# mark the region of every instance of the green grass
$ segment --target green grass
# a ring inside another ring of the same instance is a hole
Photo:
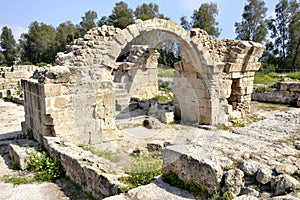
[[[35,179],[27,177],[14,176],[9,176],[5,175],[2,180],[6,183],[10,183],[14,185],[29,184],[34,182],[35,180]]]
[[[255,75],[254,80],[254,84],[258,84],[271,85],[274,83],[275,83],[281,80],[281,78],[278,74],[274,73],[272,73],[264,74],[260,72],[256,72]]]
[[[173,78],[174,76],[174,70],[176,69],[170,68],[163,68],[159,67],[157,68],[158,70],[158,77],[162,77]]]
[[[102,150],[104,151],[97,150],[93,147],[88,145],[81,144],[77,146],[79,147],[86,151],[89,151],[94,154],[98,156],[106,159],[112,162],[118,162],[119,160],[119,159],[112,151],[106,150]]]
[[[121,187],[122,191],[127,191],[133,188],[135,188],[139,186],[149,184],[153,179],[155,177],[161,174],[162,164],[162,158],[161,156],[141,155],[139,156],[134,156],[130,162],[129,162],[125,168],[125,172],[127,175],[120,178],[120,180],[127,186]]]
[[[288,77],[295,80],[300,80],[300,72],[291,72],[293,73],[288,73],[287,76]]]

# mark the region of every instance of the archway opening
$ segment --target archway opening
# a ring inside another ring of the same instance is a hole
[[[205,111],[205,106],[198,104],[202,100],[209,97],[208,91],[202,75],[193,64],[192,50],[187,48],[183,41],[171,33],[157,30],[153,30],[144,33],[137,37],[125,46],[116,60],[117,68],[112,71],[114,82],[115,100],[116,106],[115,117],[117,120],[128,119],[140,116],[147,116],[154,117],[162,122],[169,123],[177,122],[178,123],[209,123],[205,116],[209,111]],[[203,109],[203,114],[200,109]]]

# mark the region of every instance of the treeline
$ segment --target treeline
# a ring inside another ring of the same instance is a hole
[[[28,32],[21,35],[19,43],[15,42],[11,29],[7,27],[3,27],[1,35],[0,64],[10,66],[16,63],[20,64],[29,63],[36,64],[53,63],[57,52],[65,51],[66,46],[71,43],[74,39],[81,37],[90,29],[98,26],[107,25],[111,25],[122,29],[131,24],[137,19],[145,20],[155,18],[159,18],[170,19],[159,11],[159,7],[156,3],[143,4],[136,7],[134,11],[126,2],[117,2],[110,15],[98,17],[97,12],[91,10],[87,11],[81,19],[80,23],[76,25],[69,21],[61,23],[56,27],[35,21],[30,24]],[[242,21],[234,24],[235,27],[236,39],[249,40],[262,43],[266,45],[267,49],[262,59],[265,67],[271,67],[277,69],[300,70],[300,8],[298,0],[279,0],[275,9],[275,16],[271,17],[267,17],[267,9],[263,0],[247,0],[242,16]],[[188,30],[192,28],[199,28],[203,29],[211,35],[218,37],[221,32],[216,19],[219,11],[216,3],[203,3],[199,8],[194,10],[189,20],[185,15],[180,18],[181,25]],[[179,48],[175,45],[171,43],[163,45],[160,51],[162,57],[158,60],[162,64],[172,66],[174,62],[180,60]]]

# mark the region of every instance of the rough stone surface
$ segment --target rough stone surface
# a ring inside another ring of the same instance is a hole
[[[255,162],[257,161],[251,160],[245,160],[247,161],[243,161],[241,164],[240,168],[246,175],[250,176],[254,176],[259,168],[259,163]]]
[[[180,178],[186,182],[192,182],[199,186],[205,185],[211,195],[214,189],[214,188],[220,186],[223,174],[224,165],[229,165],[230,161],[223,157],[223,158],[206,155],[205,157],[201,157],[204,155],[199,155],[200,149],[199,147],[188,145],[178,145],[174,146],[169,146],[162,150],[162,154],[164,162],[163,165],[162,172],[165,176],[172,172],[176,173]]]
[[[271,180],[271,186],[274,191],[274,194],[277,195],[282,195],[286,193],[287,192],[295,191],[295,190],[300,188],[300,182],[298,181],[294,178],[289,175],[285,174],[283,174]]]
[[[235,195],[239,194],[241,192],[241,188],[244,187],[244,180],[243,182],[244,175],[243,171],[242,171],[238,169],[233,169],[235,170],[230,170],[225,172],[223,176],[224,176],[224,187],[228,190],[232,191]]]
[[[271,180],[272,176],[272,170],[267,168],[262,168],[258,169],[258,170],[256,174],[256,178],[257,182],[262,184],[266,184]]]

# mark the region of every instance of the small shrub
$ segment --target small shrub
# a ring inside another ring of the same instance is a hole
[[[288,101],[288,105],[291,107],[297,107],[297,99],[293,99]]]
[[[4,97],[3,100],[6,102],[12,102],[13,97],[11,96],[6,96],[8,97]]]
[[[42,152],[38,153],[27,152],[28,156],[27,161],[29,167],[27,168],[30,170],[36,172],[35,179],[39,181],[52,181],[63,176],[64,172],[63,168],[61,164],[56,158],[52,158],[48,155],[47,155],[45,151],[40,151]]]
[[[121,179],[126,185],[127,186],[122,188],[123,191],[127,191],[133,188],[150,183],[153,179],[155,177],[161,174],[162,164],[162,160],[161,156],[157,157],[153,157],[146,155],[141,155],[139,156],[135,156],[131,162],[125,167],[125,173],[129,176],[123,176]]]
[[[228,119],[232,124],[233,127],[244,127],[245,125],[246,124],[237,118],[229,117],[229,119]]]

